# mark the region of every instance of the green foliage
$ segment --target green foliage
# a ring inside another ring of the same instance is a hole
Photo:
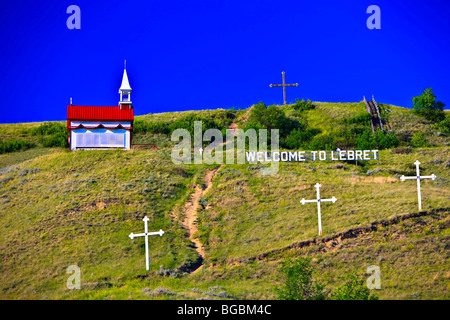
[[[309,142],[313,139],[313,137],[320,133],[319,129],[312,128],[305,130],[299,128],[291,131],[287,138],[286,137],[285,143],[286,147],[290,148],[291,149],[297,149],[308,146]]]
[[[411,141],[411,146],[415,148],[427,147],[429,145],[425,136],[422,131],[419,130],[414,133],[412,138]]]
[[[340,278],[345,282],[342,286],[335,289],[335,290],[331,295],[331,300],[378,300],[378,298],[370,295],[370,291],[365,284],[364,280],[360,280],[355,272],[346,275]]]
[[[426,88],[428,89],[424,89],[422,94],[413,98],[413,108],[415,113],[424,117],[428,120],[432,121],[437,123],[445,119],[445,112],[443,111],[444,103],[440,101],[436,101],[436,96],[431,88]]]
[[[333,150],[335,149],[333,136],[329,135],[322,135],[318,136],[315,136],[311,141],[309,144],[308,148],[311,150]]]
[[[169,134],[170,132],[170,127],[165,123],[160,122],[154,123],[148,122],[141,120],[135,120],[133,124],[133,134],[143,134],[147,133],[160,134]]]
[[[315,107],[309,99],[306,102],[303,98],[301,101],[298,99],[296,99],[296,103],[292,106],[294,110],[301,112],[314,109]]]
[[[252,107],[251,112],[247,121],[246,129],[252,128],[255,129],[259,129],[264,128],[269,130],[274,129],[279,129],[280,137],[284,138],[294,129],[302,128],[302,124],[298,120],[294,120],[287,118],[283,110],[275,105],[271,105],[267,107],[264,103],[260,102]]]
[[[450,133],[450,115],[447,115],[443,120],[438,123],[437,122],[434,126],[435,129],[442,131],[440,132]]]
[[[203,132],[209,129],[213,129],[213,128],[221,130],[222,128],[216,121],[210,118],[205,118],[192,114],[189,115],[177,120],[169,125],[169,127],[170,133],[177,129],[181,129],[182,128],[188,130],[193,136],[194,132],[194,122],[197,121],[202,121],[202,130]]]
[[[22,151],[33,147],[34,145],[32,142],[24,140],[16,139],[10,139],[6,141],[4,141],[4,142],[0,140],[0,154],[13,152],[18,151]]]
[[[289,259],[283,262],[280,269],[282,280],[282,285],[280,288],[276,288],[276,292],[278,296],[278,299],[285,300],[325,300],[326,296],[324,291],[325,285],[318,282],[313,278],[314,269],[311,264],[309,259],[301,257],[293,261]]]
[[[60,134],[67,131],[66,127],[56,122],[46,122],[37,127],[31,129],[31,133],[34,135],[43,136],[49,135]]]
[[[55,122],[47,122],[42,124],[38,127],[31,129],[31,134],[39,136],[39,142],[45,147],[61,147],[65,148],[69,146],[68,140],[69,134],[66,127],[59,123]]]
[[[39,140],[44,147],[61,147],[66,148],[64,147],[69,147],[68,138],[68,133],[64,132],[60,132],[46,137],[41,137]]]
[[[365,125],[370,126],[371,114],[370,114],[366,112],[364,113],[363,113],[354,117],[342,119],[345,124],[361,124]]]
[[[280,147],[287,147],[287,138],[291,132],[295,129],[302,131],[306,129],[306,124],[299,121],[299,120],[286,117],[283,109],[274,105],[266,106],[262,101],[252,107],[251,111],[244,130],[253,129],[257,130],[261,129],[265,129],[269,130],[268,135],[268,143],[270,143],[270,136],[271,138],[270,129],[279,129]],[[290,139],[292,144],[294,137]]]
[[[155,134],[163,134],[170,135],[175,130],[180,128],[187,129],[192,135],[194,132],[194,121],[202,121],[202,129],[203,131],[214,128],[222,131],[227,129],[229,124],[234,115],[233,114],[233,110],[228,110],[220,115],[211,117],[198,115],[199,114],[189,114],[182,117],[171,122],[151,122],[138,119],[135,120],[133,126],[133,134],[144,134],[148,133]]]
[[[358,149],[364,150],[368,150],[379,149],[377,150],[389,149],[397,147],[400,143],[399,139],[395,136],[393,132],[386,133],[377,128],[374,135],[370,130],[367,130],[360,135],[357,139],[357,143]]]
[[[285,300],[372,300],[377,300],[378,298],[370,294],[370,291],[365,284],[364,280],[360,280],[355,272],[345,275],[341,278],[344,282],[343,286],[338,287],[331,294],[325,290],[325,285],[319,282],[314,279],[314,269],[309,258],[300,257],[293,261],[289,259],[283,261],[279,270],[282,282],[281,287],[274,288],[279,300]]]

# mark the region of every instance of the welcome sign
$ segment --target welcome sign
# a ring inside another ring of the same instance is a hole
[[[246,158],[248,162],[267,162],[274,161],[291,162],[314,161],[334,161],[369,160],[379,160],[379,155],[378,150],[340,150],[338,151],[290,151],[258,152],[246,152]]]

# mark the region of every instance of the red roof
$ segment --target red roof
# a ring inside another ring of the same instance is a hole
[[[71,120],[106,121],[134,121],[134,109],[122,109],[118,106],[80,106],[68,105],[67,110],[67,121]]]

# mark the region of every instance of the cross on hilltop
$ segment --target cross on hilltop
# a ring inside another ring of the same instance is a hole
[[[286,93],[285,88],[291,86],[293,86],[298,87],[298,83],[294,84],[286,84],[285,81],[285,73],[283,70],[282,75],[282,79],[283,83],[281,84],[271,84],[268,86],[273,87],[283,87],[283,95],[284,105],[286,105]]]

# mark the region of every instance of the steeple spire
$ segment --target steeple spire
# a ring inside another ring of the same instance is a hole
[[[126,59],[124,62],[124,71],[121,85],[119,90],[120,98],[119,105],[121,109],[125,107],[130,109],[132,108],[131,103],[131,94],[132,90],[130,86],[126,70]]]

